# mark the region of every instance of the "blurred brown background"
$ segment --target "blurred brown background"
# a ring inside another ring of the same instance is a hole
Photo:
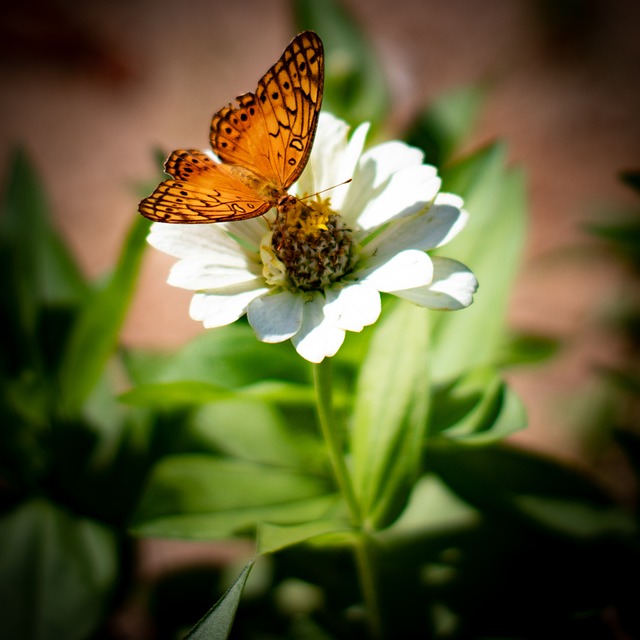
[[[552,335],[566,340],[562,354],[552,362],[511,372],[509,377],[528,405],[532,427],[515,439],[575,461],[585,458],[584,399],[599,388],[597,368],[624,356],[625,345],[606,329],[608,311],[627,300],[633,285],[599,242],[585,234],[583,225],[602,212],[636,204],[635,195],[618,181],[618,171],[640,168],[640,3],[632,0],[520,0],[450,0],[446,2],[407,0],[349,0],[345,3],[368,35],[385,69],[395,98],[389,132],[400,131],[414,113],[445,90],[487,79],[491,82],[486,108],[469,148],[495,138],[506,140],[511,160],[527,169],[530,192],[531,221],[526,256],[511,305],[511,323],[514,328]],[[278,57],[295,32],[288,2],[192,0],[184,3],[166,0],[95,0],[90,3],[59,0],[28,0],[5,7],[0,22],[0,73],[3,90],[0,99],[1,167],[4,171],[11,144],[24,142],[44,179],[59,226],[86,271],[95,277],[111,266],[137,207],[137,188],[157,175],[152,150],[206,146],[211,114],[238,94],[253,89],[258,78]],[[175,347],[203,329],[186,314],[191,293],[170,288],[164,283],[172,260],[151,250],[146,258],[138,293],[123,335],[131,345]],[[624,494],[615,463],[608,459],[603,479]]]

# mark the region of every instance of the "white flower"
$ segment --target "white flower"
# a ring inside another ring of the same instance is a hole
[[[469,269],[453,259],[429,256],[426,252],[446,243],[461,231],[467,219],[460,197],[439,193],[440,182],[434,167],[424,164],[422,152],[396,140],[363,150],[368,125],[359,126],[349,139],[347,124],[323,112],[308,165],[290,192],[300,198],[332,187],[327,199],[308,200],[314,219],[301,222],[305,235],[297,228],[297,240],[292,241],[287,224],[273,210],[266,215],[245,221],[198,225],[153,223],[148,240],[151,245],[179,259],[169,274],[168,284],[195,291],[189,314],[209,328],[230,324],[245,314],[260,341],[273,343],[291,339],[299,355],[314,363],[336,354],[348,331],[360,331],[377,320],[381,309],[380,292],[390,293],[424,307],[445,310],[462,309],[470,304],[478,282]],[[300,259],[300,237],[308,239],[311,253]],[[288,242],[297,243],[287,255]]]

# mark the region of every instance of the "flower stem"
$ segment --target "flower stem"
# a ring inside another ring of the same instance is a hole
[[[358,570],[360,583],[368,615],[369,628],[370,628],[373,638],[382,638],[384,634],[380,612],[377,588],[375,577],[374,558],[374,551],[371,538],[365,533],[363,533],[355,546],[356,561]]]
[[[314,377],[319,421],[324,439],[327,444],[336,481],[349,510],[352,526],[360,532],[355,544],[356,564],[363,596],[368,615],[369,625],[374,638],[382,638],[382,626],[374,570],[372,541],[364,530],[360,506],[357,499],[343,453],[342,441],[335,418],[332,400],[331,360],[327,358],[322,363],[314,365]]]
[[[355,495],[350,475],[345,462],[342,446],[342,440],[336,423],[332,400],[332,386],[331,363],[330,358],[326,358],[323,362],[314,366],[314,377],[317,401],[318,415],[323,437],[328,446],[330,460],[332,465],[336,481],[341,493],[347,504],[353,526],[361,528],[361,517],[359,504]]]

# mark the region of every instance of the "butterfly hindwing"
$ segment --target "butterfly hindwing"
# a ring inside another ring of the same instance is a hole
[[[140,203],[139,210],[142,215],[154,221],[173,223],[207,223],[247,219],[263,214],[271,208],[272,204],[258,197],[255,191],[241,181],[223,165],[215,162],[204,153],[197,151],[176,150],[172,153],[165,164],[165,170],[174,178],[162,182],[153,193]]]
[[[223,162],[240,165],[263,177],[284,189],[288,188],[299,176],[307,163],[312,146],[322,101],[324,70],[324,58],[322,42],[315,33],[308,31],[298,35],[285,50],[280,59],[261,79],[255,93],[247,93],[237,98],[238,105],[225,107],[214,115],[211,125],[210,141],[213,149]]]
[[[164,168],[165,172],[177,180],[209,185],[212,180],[212,172],[216,171],[216,163],[211,157],[199,150],[189,150],[179,149],[172,152],[168,159],[165,161]]]

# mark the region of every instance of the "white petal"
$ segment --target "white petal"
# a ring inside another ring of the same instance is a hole
[[[449,205],[458,208],[462,208],[464,203],[463,199],[459,196],[455,194],[449,193],[439,193],[435,200],[435,204]]]
[[[413,250],[408,250],[397,254],[388,259],[383,259],[354,273],[353,277],[360,282],[365,282],[383,292],[394,292],[399,289],[407,289],[425,285],[431,282],[433,275],[433,267],[431,258],[424,252]]]
[[[357,332],[361,331],[364,327],[375,323],[381,313],[381,301],[379,292],[374,288],[365,284],[355,284],[336,290],[332,289],[326,291],[327,302],[324,307],[324,315],[341,329]]]
[[[397,141],[390,141],[376,146],[363,153],[353,173],[353,180],[349,187],[349,192],[342,204],[340,211],[350,224],[354,224],[372,198],[377,196],[394,174],[407,168],[420,166],[423,158],[423,153],[419,150]]]
[[[322,112],[320,116],[317,130],[308,164],[297,182],[295,190],[296,195],[300,196],[312,194],[324,187],[324,183],[329,180],[332,169],[332,160],[337,155],[341,156],[346,148],[349,128],[348,124],[330,114]]]
[[[207,258],[223,256],[229,265],[235,259],[239,265],[245,261],[244,251],[241,246],[226,233],[222,225],[210,224],[177,224],[153,223],[147,241],[157,249],[177,258]]]
[[[232,222],[218,223],[216,226],[223,228],[227,233],[240,239],[240,241],[257,252],[259,248],[262,237],[271,230],[267,220],[273,219],[275,210],[276,209],[272,209],[262,216],[236,222]]]
[[[398,141],[388,141],[373,147],[363,154],[360,166],[365,167],[372,161],[375,166],[375,180],[372,186],[378,186],[388,179],[392,175],[408,167],[421,165],[425,154],[418,148],[409,146],[405,143]]]
[[[299,197],[315,193],[325,189],[336,188],[325,195],[331,198],[333,210],[339,210],[349,188],[341,183],[352,179],[356,165],[361,155],[369,125],[366,123],[359,126],[349,139],[349,126],[343,121],[336,118],[330,114],[322,112],[320,116],[318,129],[308,165],[292,190]]]
[[[438,192],[441,183],[434,168],[428,165],[420,165],[406,168],[394,174],[379,190],[362,209],[357,220],[357,226],[361,229],[368,230],[379,226],[389,220],[405,217],[427,209],[433,202]]]
[[[301,326],[304,300],[301,295],[296,295],[287,291],[283,291],[276,293],[256,298],[249,304],[247,314],[249,322],[253,328],[259,340],[269,343],[281,342],[290,338],[298,331]]]
[[[220,327],[232,323],[244,315],[249,304],[253,299],[268,293],[269,289],[264,288],[241,291],[227,295],[200,292],[195,294],[192,299],[189,312],[192,319],[202,321],[206,328]]]
[[[393,291],[394,295],[398,296],[421,306],[442,310],[457,310],[469,306],[473,300],[473,295],[477,289],[478,283],[473,273],[464,265],[454,260],[440,257],[433,257],[434,273],[433,280],[429,285],[412,289]]]
[[[204,148],[206,149],[201,149],[200,151],[211,158],[214,162],[221,162],[221,161],[217,155],[209,148]]]
[[[262,286],[264,282],[258,265],[254,264],[243,265],[239,267],[194,260],[181,260],[171,268],[167,281],[170,285],[190,290],[217,289],[248,283],[254,283],[254,286]]]
[[[337,327],[324,315],[323,308],[325,301],[321,295],[317,294],[310,300],[306,301],[303,307],[303,319],[301,327],[297,334],[292,337],[292,342],[298,353],[307,360],[314,363],[319,363],[326,357],[330,357],[336,354],[344,340],[345,331]]]
[[[327,188],[335,186],[336,188],[326,195],[331,197],[332,208],[336,211],[340,211],[344,208],[344,204],[348,197],[351,184],[347,185],[341,184],[348,180],[352,180],[362,153],[369,129],[369,123],[364,123],[356,128],[349,141],[339,165],[331,183],[321,188]]]
[[[366,246],[366,253],[384,255],[410,249],[426,251],[446,244],[464,228],[468,218],[467,212],[457,207],[446,204],[435,204],[425,211],[403,219],[396,221],[387,227]]]

